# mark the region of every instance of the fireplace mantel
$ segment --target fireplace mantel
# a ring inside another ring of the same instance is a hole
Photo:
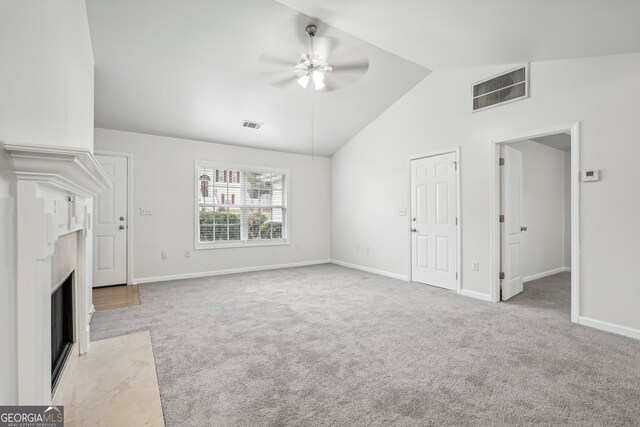
[[[61,236],[78,231],[78,240],[76,280],[76,327],[75,334],[79,354],[85,353],[89,346],[89,311],[91,294],[92,256],[91,218],[93,209],[93,197],[110,187],[111,183],[91,152],[87,149],[5,142],[3,146],[11,161],[15,178],[17,263],[16,285],[17,317],[18,403],[22,405],[42,405],[51,403],[50,319],[51,313],[51,261],[56,242]]]
[[[91,197],[110,187],[111,183],[91,152],[85,149],[73,149],[61,147],[10,143],[5,143],[4,148],[8,153],[11,159],[17,179],[37,181],[60,191],[86,198]]]

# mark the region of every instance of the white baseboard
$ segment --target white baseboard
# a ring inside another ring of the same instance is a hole
[[[488,294],[478,292],[465,289],[460,289],[460,290],[459,294],[464,296],[473,298],[489,302],[493,302],[490,295]]]
[[[525,283],[530,281],[535,280],[560,273],[565,272],[570,272],[572,268],[564,267],[561,267],[554,269],[543,272],[528,276],[524,277],[523,280]]]
[[[134,278],[133,280],[133,284],[138,284],[186,279],[198,278],[225,275],[249,272],[262,271],[298,267],[315,265],[331,263],[331,260],[327,259],[323,260],[318,260],[295,263],[284,264],[263,266],[247,267],[231,269],[213,271],[189,273],[170,275],[152,277]]]
[[[640,340],[640,330],[620,325],[598,320],[581,316],[579,316],[577,323],[586,326],[609,332],[620,335]]]
[[[344,267],[351,268],[367,272],[384,276],[405,281],[409,281],[409,277],[407,275],[403,275],[389,272],[372,268],[354,264],[348,263],[341,261],[332,259],[331,262],[333,264],[339,265]]]

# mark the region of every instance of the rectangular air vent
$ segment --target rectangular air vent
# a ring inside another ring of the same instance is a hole
[[[262,123],[245,120],[244,122],[243,120],[242,126],[247,128],[254,129],[260,129],[260,128],[262,125]]]
[[[522,66],[499,75],[476,83],[472,85],[473,111],[479,111],[491,107],[521,99],[528,98],[528,66]]]

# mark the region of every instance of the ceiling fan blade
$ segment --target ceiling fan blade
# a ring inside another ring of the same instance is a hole
[[[314,54],[326,60],[330,60],[332,57],[332,53],[337,50],[339,45],[341,42],[333,37],[321,36],[315,36],[314,39]]]
[[[337,39],[332,37],[322,36],[324,37],[317,37],[313,40],[316,47],[316,54],[323,56],[330,64],[344,63],[361,62],[367,61],[367,57],[363,50],[359,47]]]
[[[369,61],[365,60],[363,61],[354,62],[339,64],[332,64],[333,69],[332,73],[341,72],[346,72],[364,74],[369,68]]]
[[[295,65],[295,57],[291,58],[290,56],[276,55],[270,52],[266,52],[258,58],[258,64],[263,64],[266,66],[274,66],[276,67],[281,66],[291,68],[292,64]]]
[[[270,81],[269,84],[275,87],[280,88],[284,88],[289,86],[295,83],[298,79],[299,78],[295,75],[291,75],[277,80]]]
[[[329,79],[325,79],[324,83],[325,85],[325,87],[319,92],[332,92],[341,89],[341,86],[332,82],[333,81],[329,81]]]
[[[369,61],[365,59],[366,60],[360,60],[338,64],[332,64],[332,71],[326,75],[325,80],[326,91],[330,92],[341,89],[354,83],[360,79],[369,69]]]
[[[296,54],[294,53],[283,54],[270,51],[267,51],[258,58],[257,65],[257,73],[269,84],[275,87],[281,88],[286,86],[291,79],[295,80],[294,68],[299,59],[296,60]]]
[[[326,87],[326,91],[331,92],[351,85],[359,80],[365,72],[367,70],[362,70],[359,72],[352,72],[334,71],[326,75],[324,82]]]

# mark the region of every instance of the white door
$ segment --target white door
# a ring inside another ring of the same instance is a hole
[[[449,153],[441,155],[423,158],[411,161],[411,234],[412,256],[412,280],[453,290],[457,288],[457,220],[456,153]]]
[[[505,164],[501,167],[501,205],[504,219],[501,223],[501,270],[504,274],[504,279],[501,280],[502,290],[502,300],[506,300],[523,291],[522,248],[523,179],[523,161],[521,152],[508,146],[502,146],[502,155]]]
[[[94,209],[94,278],[93,287],[114,285],[127,283],[127,241],[128,231],[127,226],[128,222],[127,213],[127,157],[95,155],[98,161],[112,182],[114,187],[106,190],[96,197]]]

